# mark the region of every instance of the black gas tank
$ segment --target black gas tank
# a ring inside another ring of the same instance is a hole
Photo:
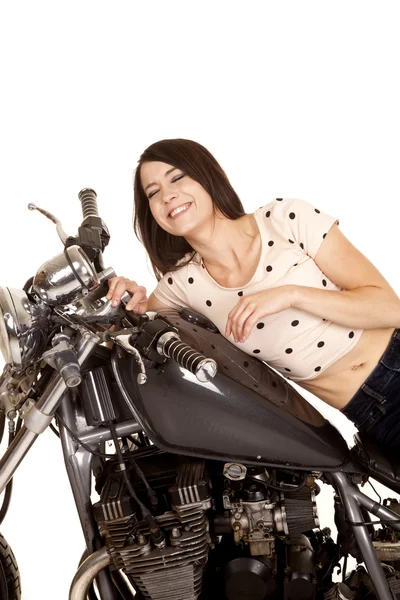
[[[143,386],[136,383],[138,368],[133,359],[120,362],[124,382],[131,395],[138,418],[151,439],[157,446],[170,452],[226,461],[237,461],[252,464],[295,466],[319,470],[336,470],[345,462],[350,452],[341,434],[281,376],[266,364],[245,353],[225,339],[207,319],[197,319],[194,311],[178,312],[172,308],[159,313],[157,318],[161,318],[178,329],[181,339],[207,357],[213,358],[218,363],[218,372],[210,382],[200,383],[196,377],[170,360],[158,367],[146,369],[148,380]]]

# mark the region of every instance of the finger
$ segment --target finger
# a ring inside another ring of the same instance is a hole
[[[112,298],[114,290],[119,281],[120,281],[121,277],[114,277],[108,280],[108,282],[109,290],[106,297],[108,300]]]
[[[254,311],[255,306],[250,304],[246,306],[236,318],[233,328],[235,336],[237,342],[241,342],[243,338],[243,330],[245,323],[248,318]]]
[[[148,299],[147,298],[146,293],[146,289],[142,286],[138,286],[132,297],[126,305],[126,310],[133,310],[137,313],[137,307],[143,303],[147,304]]]
[[[243,299],[240,299],[228,315],[225,331],[225,335],[228,337],[231,335],[232,331],[232,324],[237,314],[240,310],[243,305]]]
[[[112,304],[113,306],[117,306],[120,302],[121,298],[124,294],[127,291],[128,287],[133,287],[128,284],[133,283],[135,284],[135,290],[137,286],[136,282],[131,282],[125,278],[121,278],[114,289],[112,297]]]
[[[259,321],[259,316],[258,318],[257,313],[253,312],[247,319],[244,324],[243,327],[242,334],[241,338],[243,342],[247,339],[251,332],[255,324]]]
[[[229,314],[228,318],[229,322],[230,333],[231,333],[236,343],[237,340],[236,332],[237,328],[237,321],[243,311],[246,307],[247,303],[247,298],[245,302],[242,298],[234,308]]]
[[[147,296],[144,301],[138,304],[132,309],[133,311],[134,312],[138,314],[143,314],[147,312],[147,307],[148,301]],[[128,307],[127,310],[129,310]]]

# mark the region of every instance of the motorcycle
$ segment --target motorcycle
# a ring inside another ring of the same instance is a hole
[[[83,189],[78,194],[84,216],[76,236],[67,236],[60,221],[47,211],[29,204],[55,223],[64,251],[44,263],[21,289],[0,287],[0,344],[5,364],[0,380],[0,442],[8,419],[9,444],[0,462],[0,492],[5,491],[0,517],[3,522],[10,502],[13,474],[37,438],[49,426],[59,438],[86,545],[69,592],[69,600],[203,600],[213,598],[229,600],[391,600],[400,598],[400,503],[392,497],[377,503],[359,489],[371,477],[400,493],[400,470],[365,435],[357,434],[351,450],[338,430],[275,370],[231,344],[205,316],[191,309],[167,309],[140,315],[125,310],[128,294],[116,308],[105,298],[114,269],[104,267],[103,253],[110,240],[109,230],[99,215],[95,190]],[[0,536],[0,599],[20,600],[21,584],[17,563],[8,542]],[[318,481],[333,486],[335,519],[338,534],[335,542],[328,527],[321,529],[317,509]],[[358,566],[347,573],[347,556],[355,557]],[[343,581],[333,582],[333,569],[341,569]],[[92,502],[92,479],[100,500]]]

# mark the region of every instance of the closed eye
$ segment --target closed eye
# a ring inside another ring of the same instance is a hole
[[[177,181],[181,179],[185,176],[184,172],[183,174],[178,175],[174,177],[171,181],[171,183],[175,183]],[[159,190],[155,190],[148,195],[148,199],[150,200]]]
[[[181,174],[177,176],[172,179],[172,183],[173,183],[181,179],[185,176],[185,174]]]

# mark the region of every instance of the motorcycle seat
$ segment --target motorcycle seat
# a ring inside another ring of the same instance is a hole
[[[351,451],[353,455],[367,470],[371,476],[379,482],[389,487],[400,494],[400,459],[383,453],[379,446],[365,433],[358,432],[354,436],[355,444]]]

